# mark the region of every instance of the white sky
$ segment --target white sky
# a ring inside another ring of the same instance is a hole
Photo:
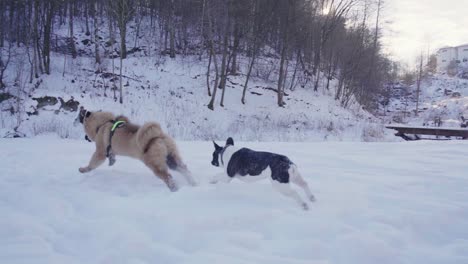
[[[443,46],[455,46],[468,43],[468,0],[385,0],[383,19],[383,39],[384,49],[398,60],[411,65],[416,61],[416,57],[420,54],[423,49],[426,53],[428,49],[434,51]]]

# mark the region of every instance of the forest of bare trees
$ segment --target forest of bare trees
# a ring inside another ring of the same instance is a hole
[[[271,57],[278,63],[276,84],[274,89],[277,94],[277,106],[284,106],[284,91],[302,87],[316,93],[321,89],[330,91],[344,108],[355,99],[368,108],[373,108],[385,82],[391,77],[392,63],[381,51],[379,18],[383,7],[383,0],[133,0],[1,0],[0,8],[0,90],[4,87],[3,74],[10,60],[12,47],[22,47],[28,49],[31,79],[51,73],[51,52],[61,52],[74,58],[91,55],[78,53],[75,46],[74,29],[78,21],[85,24],[86,32],[95,42],[94,56],[97,65],[104,59],[113,59],[112,51],[106,53],[97,45],[98,40],[107,43],[111,50],[117,50],[121,66],[127,56],[127,46],[138,47],[138,36],[152,35],[159,44],[158,52],[172,58],[191,55],[206,61],[206,90],[209,97],[209,108],[214,110],[217,99],[223,107],[227,79],[232,75],[244,75],[242,103],[248,103],[246,93],[252,73],[260,57]],[[54,49],[55,27],[65,25],[69,28],[66,51]],[[149,24],[158,34],[139,30],[142,20]],[[128,39],[127,32],[130,24],[137,30],[135,40]],[[98,35],[105,29],[110,34]]]

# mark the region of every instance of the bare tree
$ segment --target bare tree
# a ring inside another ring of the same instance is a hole
[[[175,5],[174,0],[170,0],[170,10],[169,23],[170,49],[170,56],[171,58],[175,58]]]
[[[229,10],[231,1],[228,1],[228,3],[226,7],[226,12],[224,24],[225,25],[223,37],[223,51],[222,55],[221,72],[220,89],[222,89],[222,93],[220,102],[220,106],[224,108],[224,98],[226,89],[226,85],[228,69],[229,62],[228,61],[227,62],[228,58],[229,34],[231,19]]]
[[[423,74],[423,54],[421,53],[419,60],[420,63],[419,64],[417,82],[416,99],[416,103],[415,116],[418,116],[419,106],[419,99],[421,87],[421,83]]]
[[[99,25],[97,13],[98,8],[98,4],[99,3],[95,2],[93,12],[93,19],[94,33],[94,37],[95,57],[95,63],[99,65],[101,64],[101,59],[99,51],[99,44],[100,40],[99,33]]]
[[[213,7],[208,7],[206,11],[207,12],[208,26],[208,33],[209,48],[210,56],[212,56],[213,61],[215,68],[215,81],[212,95],[207,107],[211,110],[214,110],[214,104],[217,92],[217,89],[219,81],[219,71],[218,67],[216,54],[214,46],[213,31],[213,23],[212,18],[214,21],[214,17],[211,14],[211,8]]]
[[[123,104],[123,83],[122,77],[123,65],[123,61],[127,56],[126,39],[127,25],[133,15],[134,11],[132,4],[132,1],[128,0],[110,0],[110,8],[117,23],[119,29],[120,35],[120,84],[119,95],[120,93],[119,102]]]
[[[44,4],[44,23],[43,46],[43,59],[44,69],[46,74],[50,74],[50,60],[51,44],[52,24],[55,10],[56,6],[56,0],[49,0],[51,1],[46,1]]]
[[[0,48],[0,90],[4,89],[5,87],[5,85],[3,81],[4,77],[4,75],[10,63],[12,55],[12,43],[10,42],[8,42],[8,47],[6,51],[6,56],[4,56],[3,48]]]
[[[120,35],[120,57],[124,60],[127,56],[126,37],[127,29],[127,25],[133,16],[134,12],[133,1],[129,0],[109,0],[109,6],[115,20],[119,29]]]
[[[77,57],[77,53],[75,44],[74,35],[74,22],[73,24],[74,16],[74,0],[71,0],[69,3],[69,24],[70,42],[70,49],[73,60],[74,59]]]

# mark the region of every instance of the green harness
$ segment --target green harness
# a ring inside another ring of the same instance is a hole
[[[125,125],[125,121],[112,121],[114,120],[110,121],[113,123],[109,136],[109,141],[106,152],[106,157],[110,158],[110,160],[113,156],[111,153],[112,146],[111,148],[111,146],[112,138],[114,134],[116,129],[121,127]],[[113,164],[113,162],[111,161],[109,162]]]

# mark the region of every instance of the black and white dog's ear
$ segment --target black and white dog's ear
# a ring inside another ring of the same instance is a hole
[[[234,144],[234,142],[232,138],[230,137],[229,137],[226,142],[226,146],[231,145],[233,146]]]
[[[214,140],[213,142],[214,146],[216,150],[221,149],[223,148],[219,146],[219,144],[218,146]]]

